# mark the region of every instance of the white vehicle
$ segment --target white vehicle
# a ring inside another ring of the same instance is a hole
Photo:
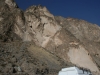
[[[60,70],[58,75],[92,75],[90,71],[88,70],[79,69],[78,67],[70,67],[68,68],[63,68],[61,71]]]

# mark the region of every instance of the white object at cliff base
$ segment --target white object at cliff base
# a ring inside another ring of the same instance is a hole
[[[92,75],[90,71],[88,70],[79,69],[78,67],[71,67],[67,68],[64,68],[60,71],[59,71],[58,75]]]

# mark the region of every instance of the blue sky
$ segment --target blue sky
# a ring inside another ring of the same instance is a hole
[[[53,15],[58,16],[62,16],[66,18],[69,17],[81,19],[85,20],[91,23],[96,24],[100,26],[100,0],[15,0],[19,7],[20,8],[23,10],[27,9],[29,6],[35,5],[39,5],[39,4],[43,6],[46,6],[47,8]]]

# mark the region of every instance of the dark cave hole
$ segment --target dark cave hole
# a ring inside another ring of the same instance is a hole
[[[17,73],[18,72],[14,69],[16,68],[13,68],[13,73]]]

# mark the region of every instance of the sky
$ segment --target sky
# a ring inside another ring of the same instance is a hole
[[[96,24],[100,26],[100,0],[15,0],[15,1],[19,7],[20,8],[23,10],[25,10],[29,7],[33,5],[39,5],[46,6],[46,7],[50,12],[51,13],[55,16],[61,16],[66,18],[69,17],[80,19],[85,20],[91,23]]]

